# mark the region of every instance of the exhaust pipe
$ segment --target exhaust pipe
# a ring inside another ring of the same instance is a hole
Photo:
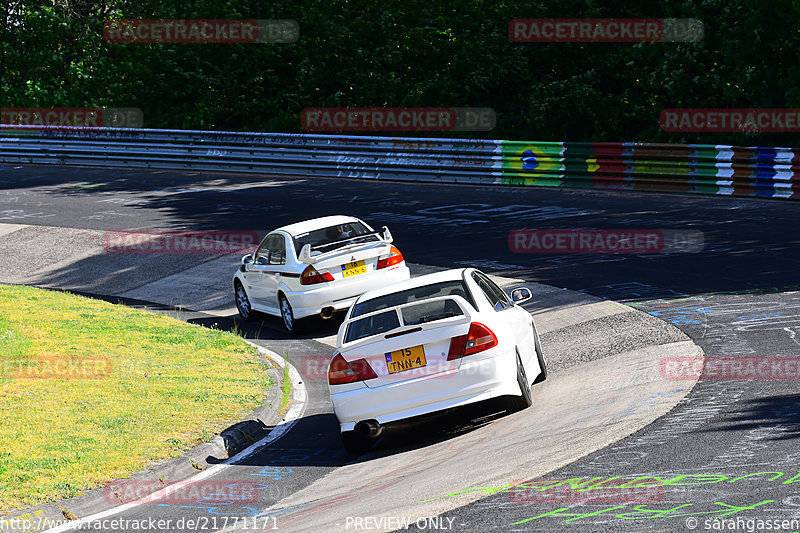
[[[375,420],[365,420],[357,423],[354,430],[363,436],[375,438],[379,437],[382,433],[384,428]]]
[[[325,320],[329,319],[333,316],[334,312],[334,308],[329,306],[329,307],[322,308],[320,313],[320,317]]]

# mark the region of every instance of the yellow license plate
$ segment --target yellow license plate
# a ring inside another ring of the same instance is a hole
[[[389,373],[391,374],[411,369],[422,367],[426,365],[426,361],[423,346],[414,346],[416,347],[407,348],[386,353],[385,356]]]
[[[361,261],[352,262],[342,265],[343,277],[348,277],[360,274],[367,273],[365,263],[362,259]]]

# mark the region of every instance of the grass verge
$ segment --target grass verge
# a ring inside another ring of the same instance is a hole
[[[291,382],[289,374],[288,353],[283,368],[283,380],[281,384],[282,397],[281,401],[280,412],[282,415],[288,407],[290,401],[291,387]]]
[[[84,490],[144,469],[151,462],[181,455],[184,450],[205,441],[260,406],[271,383],[266,366],[259,362],[258,352],[233,333],[207,329],[160,315],[60,292],[25,287],[0,285],[0,405],[4,419],[0,427],[0,514],[41,503],[75,496]]]

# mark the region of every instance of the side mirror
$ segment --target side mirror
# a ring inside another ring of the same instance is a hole
[[[383,226],[381,230],[382,232],[382,239],[388,243],[389,243],[393,242],[393,238],[392,235],[387,226]]]
[[[302,263],[310,264],[314,262],[311,258],[311,245],[306,243],[302,248],[298,256],[298,260]]]
[[[244,256],[243,256],[241,260],[241,264],[244,265],[252,264],[254,259],[254,258],[253,254],[249,254]]]
[[[511,293],[511,298],[514,303],[520,303],[528,300],[532,298],[531,290],[525,287],[514,289]]]

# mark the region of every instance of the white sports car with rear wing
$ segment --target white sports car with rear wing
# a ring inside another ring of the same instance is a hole
[[[510,297],[487,276],[478,270],[469,268],[453,270],[422,276],[363,294],[353,304],[338,332],[337,349],[330,363],[328,375],[330,392],[345,448],[354,454],[368,449],[381,432],[384,424],[498,397],[506,397],[509,410],[521,410],[531,405],[530,385],[546,379],[546,368],[537,331],[531,315],[518,304],[530,298],[532,293],[526,288],[514,289]]]
[[[348,309],[358,296],[369,290],[409,279],[410,273],[401,253],[392,243],[392,235],[385,226],[379,234],[358,218],[346,216],[328,216],[288,225],[272,231],[263,239],[255,252],[242,258],[242,264],[233,277],[235,303],[240,316],[247,321],[255,311],[282,317],[285,328],[290,332],[297,331],[297,320],[313,315],[330,318],[335,311]]]

